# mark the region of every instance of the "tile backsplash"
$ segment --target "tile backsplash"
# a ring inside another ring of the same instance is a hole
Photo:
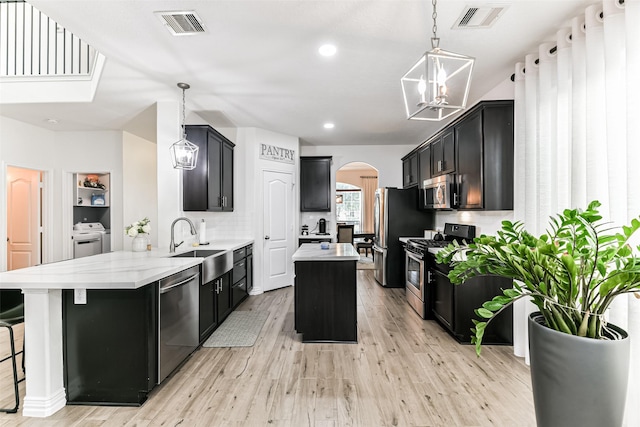
[[[506,220],[514,221],[513,211],[437,211],[435,218],[435,229],[443,232],[445,223],[449,223],[468,224],[476,226],[476,235],[487,234],[495,234],[501,227],[501,221]]]
[[[200,222],[204,219],[206,224],[206,235],[207,241],[212,242],[216,240],[221,240],[241,238],[253,238],[253,223],[254,219],[252,214],[245,212],[228,212],[210,213],[202,212],[200,213],[185,213],[185,216],[192,220],[198,230]]]

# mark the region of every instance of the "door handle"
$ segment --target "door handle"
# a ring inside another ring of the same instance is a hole
[[[264,239],[267,240],[271,239],[270,238],[270,237],[271,236],[265,235]]]

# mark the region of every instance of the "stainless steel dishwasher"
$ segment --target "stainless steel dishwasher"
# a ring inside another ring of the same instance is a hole
[[[196,349],[199,343],[199,265],[160,280],[159,319],[158,383],[160,383]]]

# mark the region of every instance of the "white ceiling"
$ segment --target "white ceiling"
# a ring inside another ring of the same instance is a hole
[[[300,137],[303,144],[320,145],[393,144],[417,144],[442,127],[444,123],[405,120],[400,78],[430,46],[432,5],[430,1],[300,0],[277,1],[261,0],[152,1],[132,0],[30,0],[33,5],[95,47],[108,58],[94,101],[89,104],[3,104],[0,114],[56,130],[126,129],[143,136],[155,135],[153,116],[155,101],[182,98],[176,82],[187,82],[192,86],[187,92],[187,108],[219,127],[256,127]],[[536,50],[539,43],[552,38],[558,27],[565,24],[592,2],[581,0],[519,0],[489,2],[442,0],[437,4],[440,48],[476,58],[470,98],[470,105],[511,76],[515,63]],[[166,30],[154,11],[194,10],[203,19],[207,32],[201,35],[174,37]],[[490,29],[450,29],[466,5],[508,5],[506,11]],[[320,57],[317,48],[326,41],[336,44],[339,52],[332,58]],[[335,129],[325,130],[322,125],[326,120],[335,123]],[[54,127],[43,121],[55,117],[59,123]]]

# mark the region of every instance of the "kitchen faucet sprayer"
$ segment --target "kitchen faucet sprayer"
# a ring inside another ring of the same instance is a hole
[[[179,242],[181,243],[175,244],[174,241],[174,227],[177,222],[181,220],[187,221],[190,226],[190,229],[191,235],[197,235],[196,229],[194,224],[193,223],[189,218],[183,217],[179,217],[172,222],[171,227],[171,237],[169,251],[170,253],[174,253],[176,248],[180,246],[184,241]]]

